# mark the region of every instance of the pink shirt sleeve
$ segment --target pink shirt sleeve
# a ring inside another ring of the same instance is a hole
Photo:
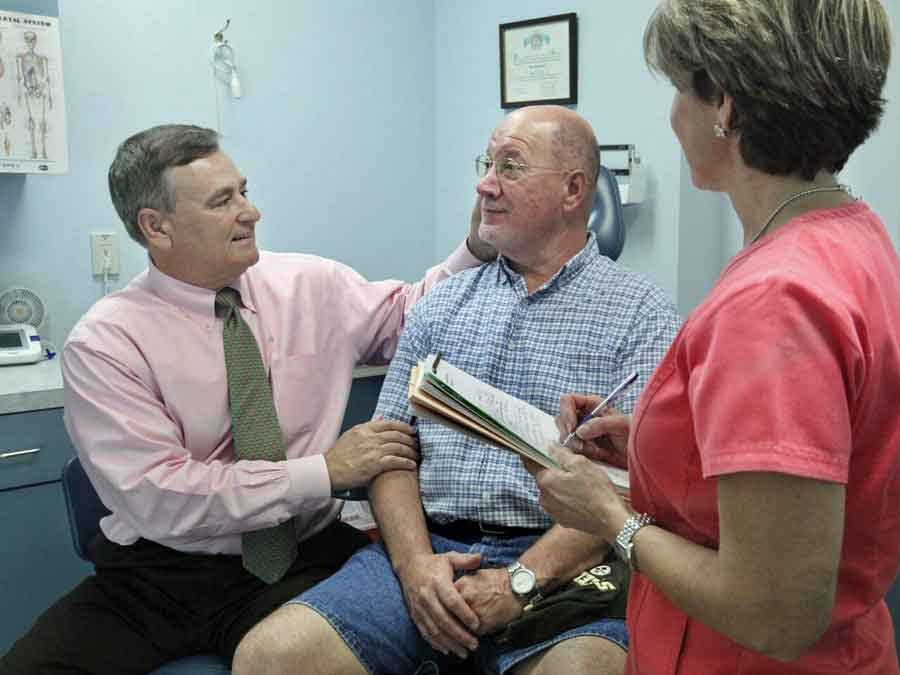
[[[386,363],[392,358],[408,312],[421,297],[436,284],[459,271],[481,264],[480,260],[471,254],[464,240],[445,261],[429,269],[420,281],[409,284],[392,280],[376,282],[369,282],[350,267],[337,263],[333,285],[336,300],[348,308],[343,317],[357,343],[357,362],[365,364]]]

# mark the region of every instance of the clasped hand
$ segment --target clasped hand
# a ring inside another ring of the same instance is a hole
[[[478,637],[497,632],[522,613],[522,604],[510,591],[507,571],[503,568],[479,569],[481,555],[451,552],[443,554],[421,554],[416,556],[398,573],[410,614],[422,637],[435,649],[443,654],[452,653],[463,659],[478,647]]]

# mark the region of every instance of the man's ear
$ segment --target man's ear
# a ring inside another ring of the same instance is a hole
[[[161,212],[155,209],[147,208],[143,208],[138,211],[137,223],[147,242],[148,247],[153,246],[157,248],[169,248],[171,245],[171,225],[163,216]]]
[[[564,187],[565,191],[563,202],[563,206],[564,210],[572,211],[580,208],[587,196],[588,192],[588,184],[585,172],[581,170],[575,170],[568,176]]]

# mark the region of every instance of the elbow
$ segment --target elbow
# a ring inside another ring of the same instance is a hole
[[[809,625],[798,635],[789,640],[782,640],[775,648],[770,655],[774,659],[787,663],[794,662],[805,655],[818,643],[830,624],[830,612],[824,613]]]
[[[808,636],[797,636],[791,639],[785,639],[781,638],[771,641],[766,648],[759,650],[767,656],[775,660],[785,663],[791,663],[803,657],[819,640],[825,631],[827,625],[818,630],[814,631],[810,631]]]
[[[771,658],[786,663],[791,663],[803,657],[820,639],[830,625],[831,605],[808,611],[799,616],[795,612],[785,611],[777,618],[771,616],[759,623],[759,631],[746,646]]]

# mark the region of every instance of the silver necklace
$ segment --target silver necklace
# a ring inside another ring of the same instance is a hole
[[[756,242],[767,229],[776,217],[786,206],[799,199],[812,194],[824,192],[842,191],[852,196],[852,193],[847,185],[840,184],[830,186],[820,187],[805,190],[797,193],[789,197],[780,203],[773,211],[763,226],[755,233],[750,242],[751,245]]]

